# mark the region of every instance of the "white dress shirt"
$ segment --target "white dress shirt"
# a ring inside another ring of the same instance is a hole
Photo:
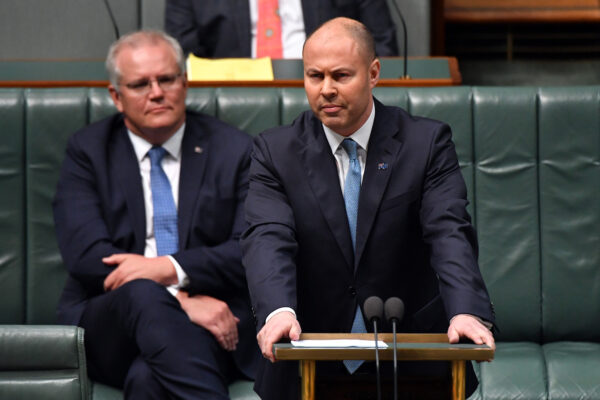
[[[153,208],[150,175],[151,163],[147,152],[154,146],[139,136],[128,130],[128,134],[134,149],[139,165],[143,191],[146,222],[146,236],[144,254],[145,257],[157,257],[157,249],[153,223]],[[181,147],[185,123],[161,146],[166,149],[166,153],[162,160],[161,164],[170,184],[174,201],[177,208],[178,204],[179,180],[181,161]],[[172,256],[168,255],[177,273],[178,283],[174,285],[169,286],[168,289],[174,296],[180,287],[184,287],[188,280],[187,275],[178,263]]]
[[[303,45],[306,38],[301,0],[279,0],[279,12],[281,20],[281,29],[283,53],[283,58],[290,59],[301,59]],[[252,58],[256,58],[256,40],[258,13],[258,0],[249,0],[250,12],[251,34],[251,52]]]

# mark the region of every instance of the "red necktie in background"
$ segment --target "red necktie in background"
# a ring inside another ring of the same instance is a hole
[[[257,58],[263,57],[282,58],[283,54],[281,34],[281,21],[279,13],[279,9],[278,0],[258,0],[258,13],[256,45],[256,54]]]

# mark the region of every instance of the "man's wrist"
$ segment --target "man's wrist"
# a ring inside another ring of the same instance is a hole
[[[266,323],[273,317],[278,314],[282,312],[290,312],[296,319],[296,314],[294,310],[292,308],[288,307],[282,307],[277,309],[272,312],[266,317],[265,322]]]
[[[175,272],[175,282],[171,286],[176,289],[180,289],[186,286],[190,282],[187,275],[180,265],[172,255],[165,256],[170,260]]]
[[[493,325],[491,322],[484,320],[481,318],[477,316],[470,314],[458,314],[451,318],[450,323],[452,323],[452,320],[457,317],[462,315],[464,316],[468,316],[476,319],[477,320],[487,328],[487,329],[492,330],[493,326]]]

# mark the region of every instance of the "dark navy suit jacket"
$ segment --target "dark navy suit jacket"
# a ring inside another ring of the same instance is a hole
[[[269,313],[278,308],[288,306],[293,308],[304,332],[350,332],[356,307],[373,295],[386,299],[395,295],[404,301],[407,310],[399,332],[446,332],[450,318],[461,313],[476,315],[490,322],[494,321],[491,303],[477,264],[477,239],[466,209],[466,191],[448,126],[436,121],[415,117],[396,107],[387,107],[376,101],[375,120],[369,144],[359,203],[355,253],[353,249],[336,164],[319,120],[309,111],[300,115],[291,125],[265,132],[256,138],[250,170],[250,186],[246,203],[246,217],[251,227],[242,236],[243,259],[253,306],[260,329]],[[276,382],[294,382],[298,367],[286,367],[284,362],[264,362],[258,372],[256,389],[265,399],[290,398],[295,394]]]
[[[200,57],[213,58],[238,57],[251,57],[251,37],[249,0],[167,0],[165,15],[165,30],[179,41],[186,54],[191,52]],[[385,0],[302,0],[303,17],[307,36],[324,22],[335,17],[344,16],[358,20],[365,24],[375,37],[377,56],[398,56],[398,49],[395,33],[395,26],[392,20]]]
[[[54,203],[55,224],[60,250],[69,275],[58,309],[58,316],[61,323],[77,325],[89,298],[103,294],[103,281],[114,267],[105,265],[100,259],[111,254],[127,252],[143,254],[145,245],[145,210],[139,165],[121,115],[117,114],[77,131],[69,140]],[[173,255],[190,279],[189,292],[209,295],[227,302],[232,312],[241,320],[238,326],[240,341],[233,355],[241,370],[252,377],[258,353],[244,270],[241,264],[241,252],[238,240],[246,225],[243,216],[243,202],[247,193],[249,158],[251,143],[250,137],[213,117],[188,112],[182,143],[178,213],[178,223],[180,250]]]

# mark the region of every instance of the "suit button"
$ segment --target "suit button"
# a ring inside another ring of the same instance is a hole
[[[351,286],[348,289],[349,294],[354,297],[355,295],[356,297],[356,291],[355,287]]]

